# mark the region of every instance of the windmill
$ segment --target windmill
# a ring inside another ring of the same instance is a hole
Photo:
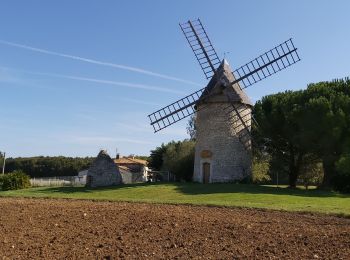
[[[179,25],[189,44],[206,78],[210,80],[207,86],[154,112],[148,116],[155,133],[191,115],[196,114],[196,136],[195,159],[193,181],[206,183],[213,182],[229,182],[243,179],[251,174],[251,149],[252,145],[251,126],[253,120],[252,113],[252,104],[245,92],[244,89],[292,65],[301,60],[291,38],[233,71],[226,60],[220,60],[200,20],[188,21]]]

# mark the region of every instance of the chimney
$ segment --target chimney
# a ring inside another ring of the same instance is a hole
[[[119,159],[120,158],[120,154],[118,152],[116,155],[116,159]]]

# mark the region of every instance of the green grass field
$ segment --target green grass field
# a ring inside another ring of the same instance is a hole
[[[350,217],[350,195],[344,195],[329,191],[296,189],[292,190],[285,188],[279,188],[267,186],[236,184],[204,184],[182,183],[158,183],[154,184],[141,184],[125,185],[117,187],[90,189],[83,187],[50,187],[32,188],[14,191],[0,191],[0,196],[7,197],[30,197],[53,198],[88,199],[98,200],[161,203],[184,204],[246,207],[272,209],[292,211],[317,212],[331,214],[335,214]]]

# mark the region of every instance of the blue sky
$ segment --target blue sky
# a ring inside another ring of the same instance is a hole
[[[232,67],[236,68],[292,36],[302,61],[284,71],[250,87],[247,91],[252,100],[256,101],[265,95],[289,89],[303,89],[308,83],[350,76],[350,22],[349,17],[350,1],[324,1],[320,0],[298,1],[247,0],[243,1],[128,1],[43,1],[35,0],[29,1],[5,0],[0,3],[0,94],[1,100],[0,119],[0,151],[5,151],[11,157],[42,155],[93,156],[101,149],[107,149],[114,157],[116,147],[122,155],[135,154],[148,154],[150,150],[164,142],[186,138],[186,120],[155,134],[148,122],[148,114],[204,86],[207,82],[196,60],[179,28],[178,23],[190,19],[200,17],[218,54],[222,59],[224,52]]]

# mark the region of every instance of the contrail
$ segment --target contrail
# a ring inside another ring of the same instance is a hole
[[[104,66],[112,67],[114,68],[126,70],[134,72],[148,75],[156,77],[180,82],[193,85],[200,86],[202,86],[199,84],[191,81],[170,76],[146,70],[140,68],[134,67],[118,64],[107,62],[97,60],[93,59],[85,58],[78,56],[71,55],[48,50],[34,47],[26,45],[16,43],[2,40],[0,40],[0,43],[6,45],[10,46],[29,50],[45,54],[57,56],[71,59],[85,62]]]
[[[72,76],[56,74],[52,74],[40,73],[42,75],[50,76],[68,79],[75,80],[92,82],[97,83],[112,85],[130,87],[128,88],[133,88],[149,90],[155,91],[172,93],[179,94],[184,94],[184,92],[179,91],[166,88],[159,87],[141,84],[132,83],[126,82],[120,82],[116,81],[104,80],[91,78]]]
[[[16,71],[29,74],[36,75],[46,76],[59,78],[66,79],[82,81],[91,82],[102,84],[112,85],[125,87],[130,88],[142,89],[147,90],[154,91],[171,93],[180,94],[185,94],[184,92],[167,88],[156,86],[126,82],[123,82],[107,80],[91,78],[77,76],[67,75],[49,73],[37,72],[30,71],[18,69],[14,69],[0,66],[0,70],[1,69]]]

